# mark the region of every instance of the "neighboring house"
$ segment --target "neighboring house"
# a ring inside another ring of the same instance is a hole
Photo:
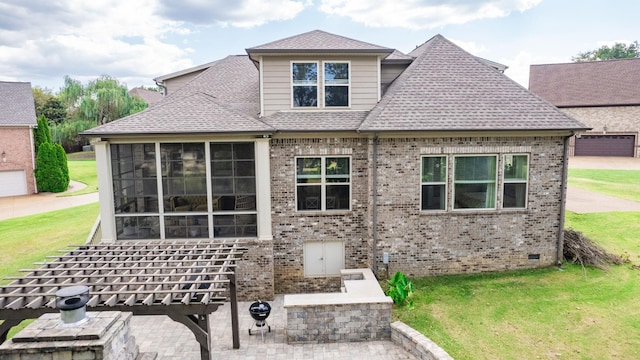
[[[35,155],[33,137],[33,130],[37,125],[34,101],[31,84],[26,82],[8,82],[0,81],[0,197],[32,194],[37,192],[34,175],[35,161]]]
[[[617,156],[636,157],[640,156],[640,80],[640,58],[603,61],[540,65],[531,65],[530,70],[529,90],[533,92],[591,128],[592,130],[577,135],[572,141],[572,155],[581,156]]]
[[[160,92],[148,90],[141,87],[129,90],[129,95],[138,97],[146,102],[150,106],[154,105],[164,99],[164,96]]]
[[[84,132],[94,139],[100,183],[102,237],[106,242],[127,239],[243,238],[250,249],[237,269],[244,298],[268,298],[275,293],[325,291],[339,288],[339,269],[369,267],[382,277],[398,270],[415,276],[544,267],[561,262],[567,140],[586,127],[527,91],[485,61],[481,61],[438,34],[406,56],[394,50],[320,31],[315,31],[247,49],[248,56],[230,56],[216,62],[156,106],[139,113]]]

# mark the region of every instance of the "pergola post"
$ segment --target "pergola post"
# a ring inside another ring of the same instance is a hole
[[[238,310],[237,297],[237,293],[235,271],[235,267],[233,267],[232,272],[228,274],[229,284],[230,297],[231,309],[232,331],[233,345],[233,349],[240,349],[239,332]]]

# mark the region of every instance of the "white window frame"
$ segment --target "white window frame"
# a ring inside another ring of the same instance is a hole
[[[502,179],[501,200],[501,205],[503,209],[526,209],[528,204],[529,177],[530,167],[530,158],[529,154],[523,153],[512,153],[508,154],[503,154],[502,159]],[[524,180],[520,179],[507,179],[505,171],[506,159],[507,156],[525,156],[526,160],[527,168],[526,177]],[[504,188],[506,184],[525,184],[525,192],[524,207],[505,207],[504,204],[505,199],[504,194]]]
[[[453,171],[452,182],[452,211],[489,211],[497,209],[497,200],[498,182],[499,174],[498,170],[499,165],[499,154],[474,154],[454,155],[453,160],[452,173]],[[477,181],[467,180],[456,180],[456,159],[466,157],[495,157],[495,167],[494,171],[495,176],[493,180],[481,180]],[[493,184],[493,207],[465,208],[456,208],[456,184]]]
[[[290,90],[291,106],[292,109],[316,109],[320,108],[320,102],[323,97],[320,90],[321,76],[324,72],[324,68],[319,61],[315,61],[303,60],[297,61],[293,60],[290,61],[289,70]],[[317,73],[316,76],[316,84],[295,84],[293,78],[293,64],[316,64]],[[316,106],[295,106],[294,95],[294,87],[299,87],[306,86],[316,86]]]
[[[420,211],[426,212],[445,211],[447,210],[448,202],[448,188],[449,166],[448,162],[450,158],[446,155],[424,155],[420,157],[420,203],[419,205]],[[425,158],[444,158],[445,174],[444,181],[438,182],[425,182],[422,178],[424,170],[423,166],[423,162]],[[422,209],[423,197],[423,187],[431,185],[444,185],[444,209]]]
[[[332,212],[335,211],[351,211],[351,206],[352,192],[353,188],[352,183],[352,160],[351,156],[335,155],[309,155],[307,156],[296,156],[294,159],[294,165],[296,168],[294,175],[296,211],[299,212],[326,211]],[[298,183],[297,165],[298,159],[304,159],[307,158],[321,158],[321,168],[320,181],[319,183],[301,184]],[[349,181],[337,183],[327,182],[326,165],[326,158],[347,158],[349,163]],[[349,203],[347,209],[326,209],[326,186],[339,185],[349,186]],[[300,210],[298,207],[298,186],[320,186],[321,190],[320,200],[321,204],[319,209],[305,210]]]
[[[344,61],[326,60],[322,62],[322,106],[325,108],[351,108],[351,68],[351,61]],[[329,84],[326,82],[325,71],[325,65],[330,63],[337,64],[348,64],[348,84]],[[348,88],[348,104],[345,106],[326,106],[326,88],[329,86],[339,86]]]
[[[344,241],[336,240],[330,240],[326,241],[309,241],[303,243],[303,257],[304,277],[333,277],[340,276],[340,270],[345,268],[345,252]],[[327,269],[328,259],[330,257],[333,263],[337,259],[339,263],[339,268],[336,272],[332,272]],[[321,270],[317,272],[312,272],[313,268],[308,264],[312,261],[322,262]],[[340,248],[340,254],[333,254],[329,251]],[[322,250],[318,253],[315,249],[306,249],[312,246],[315,248],[321,247]],[[329,243],[338,246],[328,246]]]

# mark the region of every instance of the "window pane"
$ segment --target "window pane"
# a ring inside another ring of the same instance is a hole
[[[343,175],[347,175],[350,173],[349,164],[349,158],[326,158],[326,175],[333,175],[338,174]]]
[[[504,183],[503,206],[505,208],[525,208],[526,202],[526,195],[527,187],[526,183]]]
[[[320,203],[321,199],[321,186],[297,186],[297,192],[298,210],[321,210],[321,205]]]
[[[296,166],[297,178],[297,183],[319,183],[321,180],[321,158],[298,158]]]
[[[325,84],[349,84],[349,63],[324,63],[324,78]]]
[[[257,236],[257,216],[254,214],[241,214],[237,215],[226,215],[214,216],[214,237],[224,238],[235,237],[253,237]]]
[[[325,86],[325,106],[329,107],[330,106],[349,106],[349,86]]]
[[[293,86],[293,107],[317,107],[317,86]]]
[[[504,155],[504,176],[505,180],[523,180],[523,181],[527,179],[527,155]]]
[[[154,144],[113,144],[111,148],[112,180],[114,209],[116,214],[127,213],[157,213],[159,210],[158,206],[157,175]]]
[[[464,180],[470,181],[487,180],[495,181],[496,175],[496,156],[477,156],[475,157],[472,156],[468,157],[455,157],[455,181]]]
[[[422,162],[422,182],[446,182],[446,157],[423,157]]]
[[[454,207],[457,209],[482,208],[495,208],[495,183],[479,183],[477,184],[455,184],[455,192]]]
[[[317,63],[292,63],[292,78],[293,84],[317,84]]]
[[[176,238],[209,238],[209,230],[207,216],[203,215],[194,216],[188,215],[190,216],[169,216],[165,217],[165,237],[169,239]]]
[[[328,185],[326,189],[326,210],[349,210],[349,185]]]
[[[116,231],[118,239],[160,239],[159,222],[159,218],[156,216],[126,216],[124,217],[116,217]]]
[[[421,210],[445,210],[446,189],[445,185],[422,185],[422,201]]]

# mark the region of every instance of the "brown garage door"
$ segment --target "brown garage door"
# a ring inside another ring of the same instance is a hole
[[[581,135],[581,138],[576,138],[575,145],[575,156],[609,156],[634,157],[635,135]]]

